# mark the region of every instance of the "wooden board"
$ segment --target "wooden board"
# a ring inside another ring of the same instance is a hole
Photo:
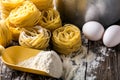
[[[86,66],[85,74],[84,78],[81,80],[120,80],[120,62],[119,64],[120,58],[120,45],[117,46],[113,48],[109,48],[105,47],[102,43],[102,41],[93,42],[89,41],[87,41],[87,40],[83,38],[83,45],[86,46],[88,51],[87,51],[88,53],[87,54],[89,55],[89,51],[93,51],[97,56],[96,57],[98,56],[102,58],[104,58],[102,62],[102,60],[100,61],[99,62],[99,66],[96,68],[91,72],[89,72],[89,65],[91,65],[91,64],[86,62],[85,68]],[[2,63],[1,59],[0,61],[0,74],[1,80],[64,80],[62,79],[57,79],[49,77],[42,76],[28,73],[16,71],[14,70],[12,70],[5,66],[4,63]],[[15,45],[16,45],[16,43],[12,44]]]
[[[105,59],[103,62],[102,60],[99,66],[95,71],[96,71],[96,76],[97,76],[95,80],[120,80],[120,62],[119,64],[120,56],[120,45],[117,46],[113,48],[108,48],[104,49],[106,48],[102,45],[104,44],[101,44],[102,40],[101,42],[90,42],[89,45],[90,50],[93,50],[96,54],[100,56],[104,56],[105,58]],[[100,53],[99,50],[101,47],[104,47],[103,53]],[[108,54],[103,54],[104,52]]]

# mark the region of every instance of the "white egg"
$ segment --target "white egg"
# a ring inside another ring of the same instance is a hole
[[[103,42],[105,46],[109,47],[113,47],[119,44],[120,42],[120,26],[118,25],[113,25],[111,26],[107,29],[106,30],[103,37]]]
[[[87,38],[90,40],[95,41],[100,40],[102,38],[104,31],[104,27],[98,22],[94,21],[90,21],[84,24],[82,29],[83,33],[86,37]]]

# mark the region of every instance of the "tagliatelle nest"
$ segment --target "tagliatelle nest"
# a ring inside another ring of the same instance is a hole
[[[32,27],[38,24],[38,23],[40,19],[41,13],[31,1],[24,1],[26,2],[22,2],[24,3],[20,6],[16,8],[11,11],[9,17],[8,15],[8,19],[9,23],[15,25],[17,27]]]
[[[39,24],[43,27],[50,30],[51,31],[52,31],[62,26],[62,24],[59,12],[58,11],[51,8],[50,9],[44,10],[42,11],[41,18]]]
[[[4,46],[5,47],[9,45],[12,39],[12,35],[8,27],[6,26],[5,21],[1,20],[0,23],[0,45]]]
[[[19,44],[22,46],[24,46],[36,49],[45,49],[49,46],[49,42],[51,35],[51,33],[46,29],[39,26],[34,26],[36,27],[24,29],[20,34],[19,40]]]
[[[12,40],[17,41],[18,41],[20,33],[22,29],[23,28],[17,27],[9,22],[7,18],[6,20],[6,24],[10,31],[11,31],[12,35]]]
[[[45,10],[49,8],[53,8],[53,0],[29,0],[32,1],[34,3],[39,10]]]
[[[20,33],[22,29],[23,28],[15,27],[9,27],[10,30],[12,34],[12,40],[17,41],[18,41]]]
[[[0,6],[1,10],[1,15],[2,19],[6,19],[8,17],[11,10],[21,5],[25,0],[0,0],[0,2],[1,8]]]
[[[53,32],[52,41],[53,45],[53,49],[62,54],[65,54],[66,55],[79,50],[81,47],[81,34],[79,29],[75,26],[71,24],[68,24],[64,25],[64,26],[57,29]]]

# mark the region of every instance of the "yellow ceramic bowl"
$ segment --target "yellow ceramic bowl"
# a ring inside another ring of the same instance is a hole
[[[25,60],[38,54],[41,50],[38,50],[24,47],[20,46],[13,46],[11,47],[10,47],[4,50],[1,57],[2,61],[9,67],[13,69],[26,72],[38,74],[46,76],[48,76],[50,75],[46,73],[46,72],[34,69],[28,68],[26,68],[21,66],[15,65],[18,64],[20,62]]]

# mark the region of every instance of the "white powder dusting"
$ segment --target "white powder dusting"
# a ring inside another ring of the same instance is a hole
[[[35,69],[43,71],[47,73],[51,76],[56,78],[60,78],[62,74],[63,68],[62,63],[60,58],[57,54],[56,52],[52,51],[42,51],[35,56],[28,59],[17,64],[18,65],[23,67],[32,68],[30,69]]]
[[[92,74],[85,79],[87,80],[95,80],[96,78],[96,76],[95,76]]]
[[[106,50],[108,50],[104,47],[101,47],[100,52],[102,56],[95,55],[97,54],[90,51],[88,55],[87,52],[87,48],[85,47],[83,47],[83,51],[81,52],[79,52],[74,56],[71,55],[65,56],[62,55],[61,57],[63,61],[63,69],[64,73],[62,77],[63,77],[64,80],[85,80],[85,76],[86,78],[86,80],[95,80],[97,76],[94,74],[98,73],[94,70],[97,69],[99,66],[101,61],[105,61],[105,56],[109,56],[107,55],[106,54]],[[86,66],[87,64],[87,68],[86,70]],[[87,74],[86,72],[87,69]],[[75,54],[74,52],[73,54]]]
[[[105,58],[100,56],[99,58],[99,55],[96,59],[96,61],[105,61]]]
[[[107,47],[100,47],[100,52],[105,56],[109,56],[109,52],[113,51],[112,50],[112,49],[109,48],[107,52]]]
[[[63,61],[63,72],[64,70],[63,74],[64,73],[62,77],[63,77],[63,80],[83,80],[84,79],[86,67],[83,62],[85,61],[84,58],[87,53],[87,52],[82,53],[84,54],[76,54],[76,56],[72,56],[71,54],[67,56],[62,55],[61,57]],[[87,51],[86,49],[85,51]]]
[[[106,68],[109,69],[110,69],[110,65],[109,67]]]

